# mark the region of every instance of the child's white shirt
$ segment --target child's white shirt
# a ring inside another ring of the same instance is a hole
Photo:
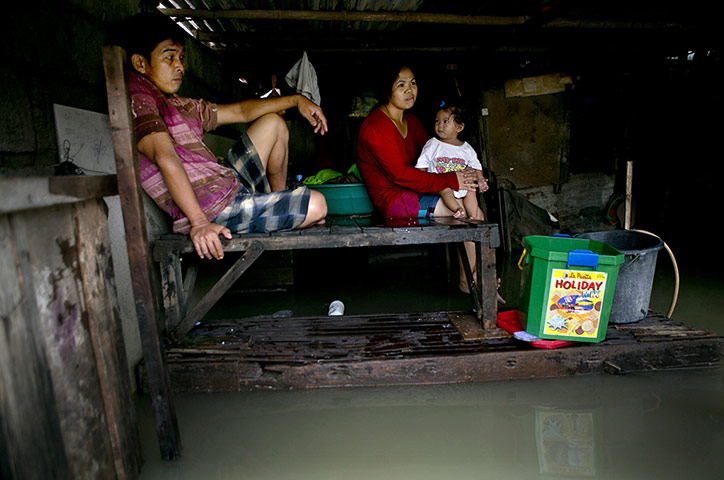
[[[441,141],[434,137],[427,141],[423,148],[416,164],[415,168],[425,169],[431,173],[443,173],[462,170],[468,166],[477,170],[482,170],[481,164],[474,149],[466,142],[459,146],[449,144]],[[456,198],[463,198],[467,194],[467,190],[458,190],[453,192]]]

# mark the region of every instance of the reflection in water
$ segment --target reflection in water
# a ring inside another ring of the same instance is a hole
[[[569,411],[536,409],[536,434],[539,468],[541,473],[568,476],[594,476],[596,472],[595,464],[596,460],[595,448],[598,446],[594,440],[594,432],[596,428],[593,411]]]
[[[176,406],[183,442],[183,459],[166,464],[160,460],[148,397],[139,397],[138,411],[146,461],[141,479],[397,479],[517,479],[586,478],[613,479],[724,479],[724,369],[716,369],[614,376],[610,375],[440,386],[245,392],[246,393],[177,395]],[[682,272],[681,294],[674,318],[724,335],[722,282],[709,273]],[[672,290],[671,272],[664,263],[658,268],[651,308],[666,311]]]
[[[724,444],[724,396],[721,372],[665,373],[632,377],[600,376],[579,378],[504,382],[486,384],[366,389],[341,389],[230,394],[182,395],[176,400],[184,446],[184,456],[178,463],[164,464],[158,459],[148,401],[140,405],[146,461],[142,478],[191,478],[310,479],[403,479],[481,478],[514,479],[572,477],[630,479],[666,478],[721,479]]]

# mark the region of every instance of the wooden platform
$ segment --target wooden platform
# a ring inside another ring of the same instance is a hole
[[[661,316],[651,315],[638,323],[609,326],[606,339],[598,344],[578,344],[558,349],[535,348],[497,328],[479,338],[466,340],[451,320],[469,315],[463,312],[436,313],[290,318],[255,318],[219,322],[195,327],[183,342],[168,349],[168,365],[173,391],[194,392],[240,391],[259,388],[268,389],[433,384],[492,381],[538,377],[553,377],[688,368],[714,367],[722,364],[724,338],[702,330],[696,330]]]

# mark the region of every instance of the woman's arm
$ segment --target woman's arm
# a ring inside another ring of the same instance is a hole
[[[168,133],[164,132],[156,132],[143,137],[138,143],[138,148],[141,153],[158,166],[171,196],[176,204],[188,219],[191,225],[190,237],[197,253],[201,257],[222,259],[224,255],[219,236],[221,234],[230,239],[232,235],[227,227],[210,222],[200,206],[181,160],[178,156]]]
[[[265,114],[278,113],[290,108],[296,107],[300,113],[314,128],[314,133],[327,133],[327,120],[320,107],[301,94],[267,98],[265,99],[249,99],[236,103],[217,106],[217,119],[219,126],[234,123],[249,123],[254,121]]]
[[[392,183],[419,193],[436,193],[449,187],[455,190],[459,189],[458,178],[454,173],[444,174],[433,174],[414,168],[407,152],[401,136],[396,132],[393,125],[392,128],[370,128],[363,139],[369,152],[375,159],[381,173]]]

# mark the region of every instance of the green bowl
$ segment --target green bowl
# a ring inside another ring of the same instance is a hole
[[[334,184],[306,185],[310,188],[318,191],[324,195],[328,206],[328,214],[335,215],[356,215],[369,214],[373,212],[373,206],[363,183],[351,183],[347,184]]]

